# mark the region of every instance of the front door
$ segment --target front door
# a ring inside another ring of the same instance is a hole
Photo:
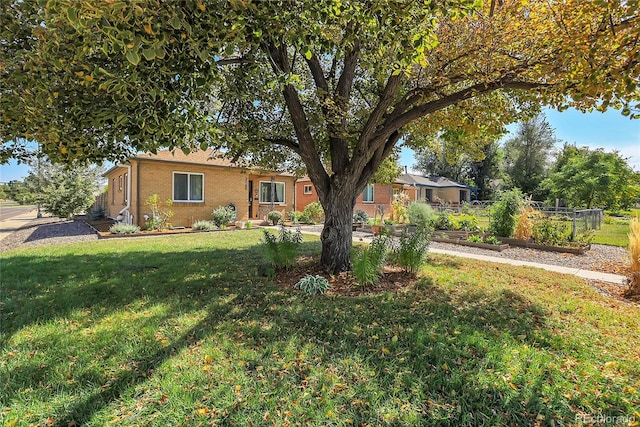
[[[253,218],[253,214],[252,210],[253,204],[253,181],[249,179],[248,184],[248,217],[249,219]]]

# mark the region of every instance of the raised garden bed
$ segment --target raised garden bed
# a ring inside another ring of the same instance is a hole
[[[565,253],[569,253],[574,254],[581,255],[590,250],[590,244],[585,246],[577,247],[568,247],[554,246],[544,245],[538,244],[520,239],[508,238],[502,238],[501,236],[500,240],[504,243],[517,247],[521,247],[545,251]]]
[[[466,240],[462,239],[456,239],[435,237],[431,240],[434,242],[445,243],[449,243],[464,246],[474,247],[478,248],[491,250],[500,252],[504,250],[509,248],[509,244],[508,244],[503,241],[503,243],[498,245],[494,244],[484,243],[470,242]]]

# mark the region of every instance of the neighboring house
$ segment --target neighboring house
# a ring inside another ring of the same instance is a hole
[[[369,184],[361,194],[357,197],[354,212],[358,210],[364,211],[371,217],[380,216],[379,209],[383,210],[385,218],[389,218],[391,210],[391,204],[394,194],[404,191],[405,186],[402,182],[397,182],[392,184]],[[303,211],[308,204],[319,200],[314,186],[308,177],[302,177],[296,183],[296,210]]]
[[[453,181],[443,177],[428,177],[412,174],[403,174],[392,184],[369,184],[356,200],[354,211],[361,210],[365,211],[370,217],[378,216],[381,208],[384,212],[385,218],[389,218],[394,194],[401,192],[407,193],[410,201],[419,201],[434,204],[444,204],[457,205],[463,202],[469,202],[474,188]],[[315,188],[307,176],[296,181],[296,210],[302,211],[307,204],[319,200]]]
[[[145,225],[144,216],[152,214],[146,203],[147,197],[158,193],[163,208],[172,210],[174,215],[169,222],[174,226],[191,226],[196,220],[212,220],[212,211],[219,206],[232,206],[236,211],[236,221],[254,220],[263,221],[270,210],[277,210],[283,213],[294,209],[294,193],[295,179],[292,174],[271,172],[245,168],[233,164],[230,160],[217,157],[212,150],[194,152],[186,155],[180,150],[170,151],[166,150],[153,154],[140,154],[129,159],[125,164],[115,166],[104,174],[108,181],[107,216],[130,221],[141,226]],[[172,206],[167,207],[165,202],[172,199]]]

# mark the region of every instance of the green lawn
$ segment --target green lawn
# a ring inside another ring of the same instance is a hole
[[[628,247],[629,243],[629,237],[628,237],[630,230],[629,225],[629,221],[618,220],[611,224],[605,223],[603,222],[600,230],[597,230],[594,236],[593,243],[624,247]]]
[[[259,232],[255,230],[104,241],[0,253],[1,277],[0,401],[2,425],[104,426],[235,425],[567,425],[590,416],[623,416],[639,420],[640,378],[640,309],[605,298],[578,279],[546,272],[433,255],[418,284],[401,292],[357,297],[308,296],[298,291],[280,288],[257,275]],[[305,241],[303,250],[308,254],[319,251],[318,240]]]

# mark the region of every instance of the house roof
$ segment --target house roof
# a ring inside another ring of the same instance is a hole
[[[160,150],[155,153],[141,153],[132,157],[132,159],[182,163],[238,168],[252,170],[252,168],[245,167],[235,163],[231,160],[222,156],[222,154],[211,149],[207,150],[202,150],[192,151],[188,155],[178,148],[173,150]],[[285,172],[269,172],[284,176],[293,176],[292,174]],[[123,165],[116,165],[104,174],[105,176],[114,169]]]
[[[398,179],[399,182],[410,185],[431,187],[438,188],[463,188],[467,190],[468,186],[461,184],[444,177],[438,176],[423,176],[412,174],[402,174]]]

